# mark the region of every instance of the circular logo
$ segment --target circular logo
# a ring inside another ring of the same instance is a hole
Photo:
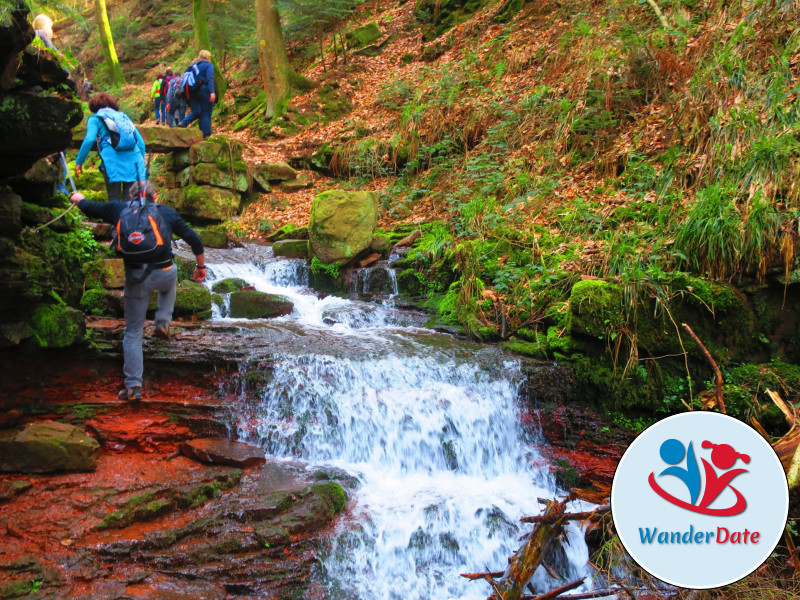
[[[787,519],[789,498],[786,476],[779,459],[767,441],[748,425],[731,417],[717,413],[697,411],[678,414],[657,422],[637,437],[625,452],[616,470],[611,493],[611,506],[615,526],[621,542],[634,560],[650,574],[672,585],[689,588],[704,589],[727,585],[751,573],[768,558],[781,538]]]

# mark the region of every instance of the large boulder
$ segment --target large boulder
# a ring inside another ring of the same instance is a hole
[[[174,207],[186,219],[193,222],[216,223],[223,221],[239,213],[241,202],[241,196],[237,191],[206,185],[190,185],[185,188],[178,188],[165,191],[161,196],[161,202]]]
[[[280,256],[288,258],[308,258],[308,252],[309,244],[308,240],[285,239],[278,241],[273,244],[273,252],[275,256]]]
[[[244,290],[231,293],[230,298],[230,317],[254,319],[261,318],[271,318],[290,314],[294,307],[292,302],[284,296],[255,291]]]
[[[199,283],[191,281],[184,281],[177,286],[174,313],[174,317],[191,317],[206,318],[210,317],[212,304],[211,293],[206,287]],[[151,307],[155,310],[155,305]],[[156,294],[153,298],[157,298]]]
[[[241,161],[243,147],[242,143],[227,137],[219,135],[215,135],[210,137],[199,143],[192,145],[190,149],[190,160],[191,164],[205,163],[212,163],[216,164],[222,168],[228,168],[229,164]]]
[[[320,194],[315,197],[312,205],[309,228],[310,248],[311,255],[325,264],[337,263],[345,264],[369,247],[377,225],[378,205],[377,195],[373,192],[367,191],[352,192],[339,190],[331,190]]]
[[[170,152],[188,149],[195,143],[202,138],[198,131],[187,128],[171,128],[151,126],[136,125],[145,142],[147,149],[156,152]]]
[[[0,437],[0,471],[5,472],[43,473],[69,471],[91,471],[95,469],[100,447],[96,440],[88,436],[81,430],[74,426],[57,422],[46,421],[27,424],[22,430],[8,432]]]
[[[247,191],[250,188],[248,178],[247,165],[241,161],[237,161],[232,164],[232,167],[224,170],[214,164],[208,163],[201,163],[194,166],[191,175],[195,183],[202,185],[205,184],[243,192]]]
[[[125,279],[124,261],[120,258],[107,258],[91,261],[83,265],[83,270],[86,277],[85,284],[86,288],[96,288],[100,287],[108,289],[120,289],[124,287]]]

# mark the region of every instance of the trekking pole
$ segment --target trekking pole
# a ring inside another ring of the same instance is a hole
[[[49,221],[33,229],[32,234],[50,225],[63,217],[74,208],[78,205],[76,203],[72,203],[65,211]],[[68,167],[63,150],[60,154],[61,162],[71,186],[73,193],[76,193],[77,191],[74,181]]]

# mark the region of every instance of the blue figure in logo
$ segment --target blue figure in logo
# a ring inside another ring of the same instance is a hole
[[[688,447],[688,451],[685,450],[683,443],[676,439],[668,439],[661,444],[660,451],[660,455],[664,462],[671,465],[676,465],[684,459],[684,454],[686,457],[686,468],[675,466],[671,466],[661,472],[659,476],[668,474],[676,476],[684,482],[687,487],[690,494],[690,504],[694,505],[699,495],[701,486],[701,481],[700,472],[691,441]]]

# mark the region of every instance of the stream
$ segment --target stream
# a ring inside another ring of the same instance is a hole
[[[207,250],[208,288],[223,278],[239,277],[260,291],[286,296],[295,304],[292,314],[263,322],[273,328],[285,328],[304,342],[270,355],[270,366],[257,387],[241,385],[237,391],[240,401],[230,409],[239,438],[262,446],[272,456],[348,474],[353,486],[345,486],[351,502],[326,548],[320,551],[321,564],[316,584],[325,598],[363,600],[485,599],[491,590],[484,581],[470,582],[461,573],[502,570],[531,526],[520,524],[519,519],[542,511],[537,499],[562,495],[537,447],[542,442],[536,429],[523,429],[522,424],[536,422],[535,415],[524,418],[518,399],[522,376],[517,361],[494,347],[467,342],[422,328],[425,315],[397,308],[393,302],[393,273],[381,267],[356,272],[352,292],[378,292],[379,303],[319,295],[308,287],[307,261],[273,257],[269,247],[249,245],[231,250]],[[565,542],[549,563],[562,582],[540,567],[531,583],[538,594],[585,576],[584,591],[592,587],[587,548],[578,525],[569,525]],[[224,305],[215,307],[214,320],[234,323]]]

